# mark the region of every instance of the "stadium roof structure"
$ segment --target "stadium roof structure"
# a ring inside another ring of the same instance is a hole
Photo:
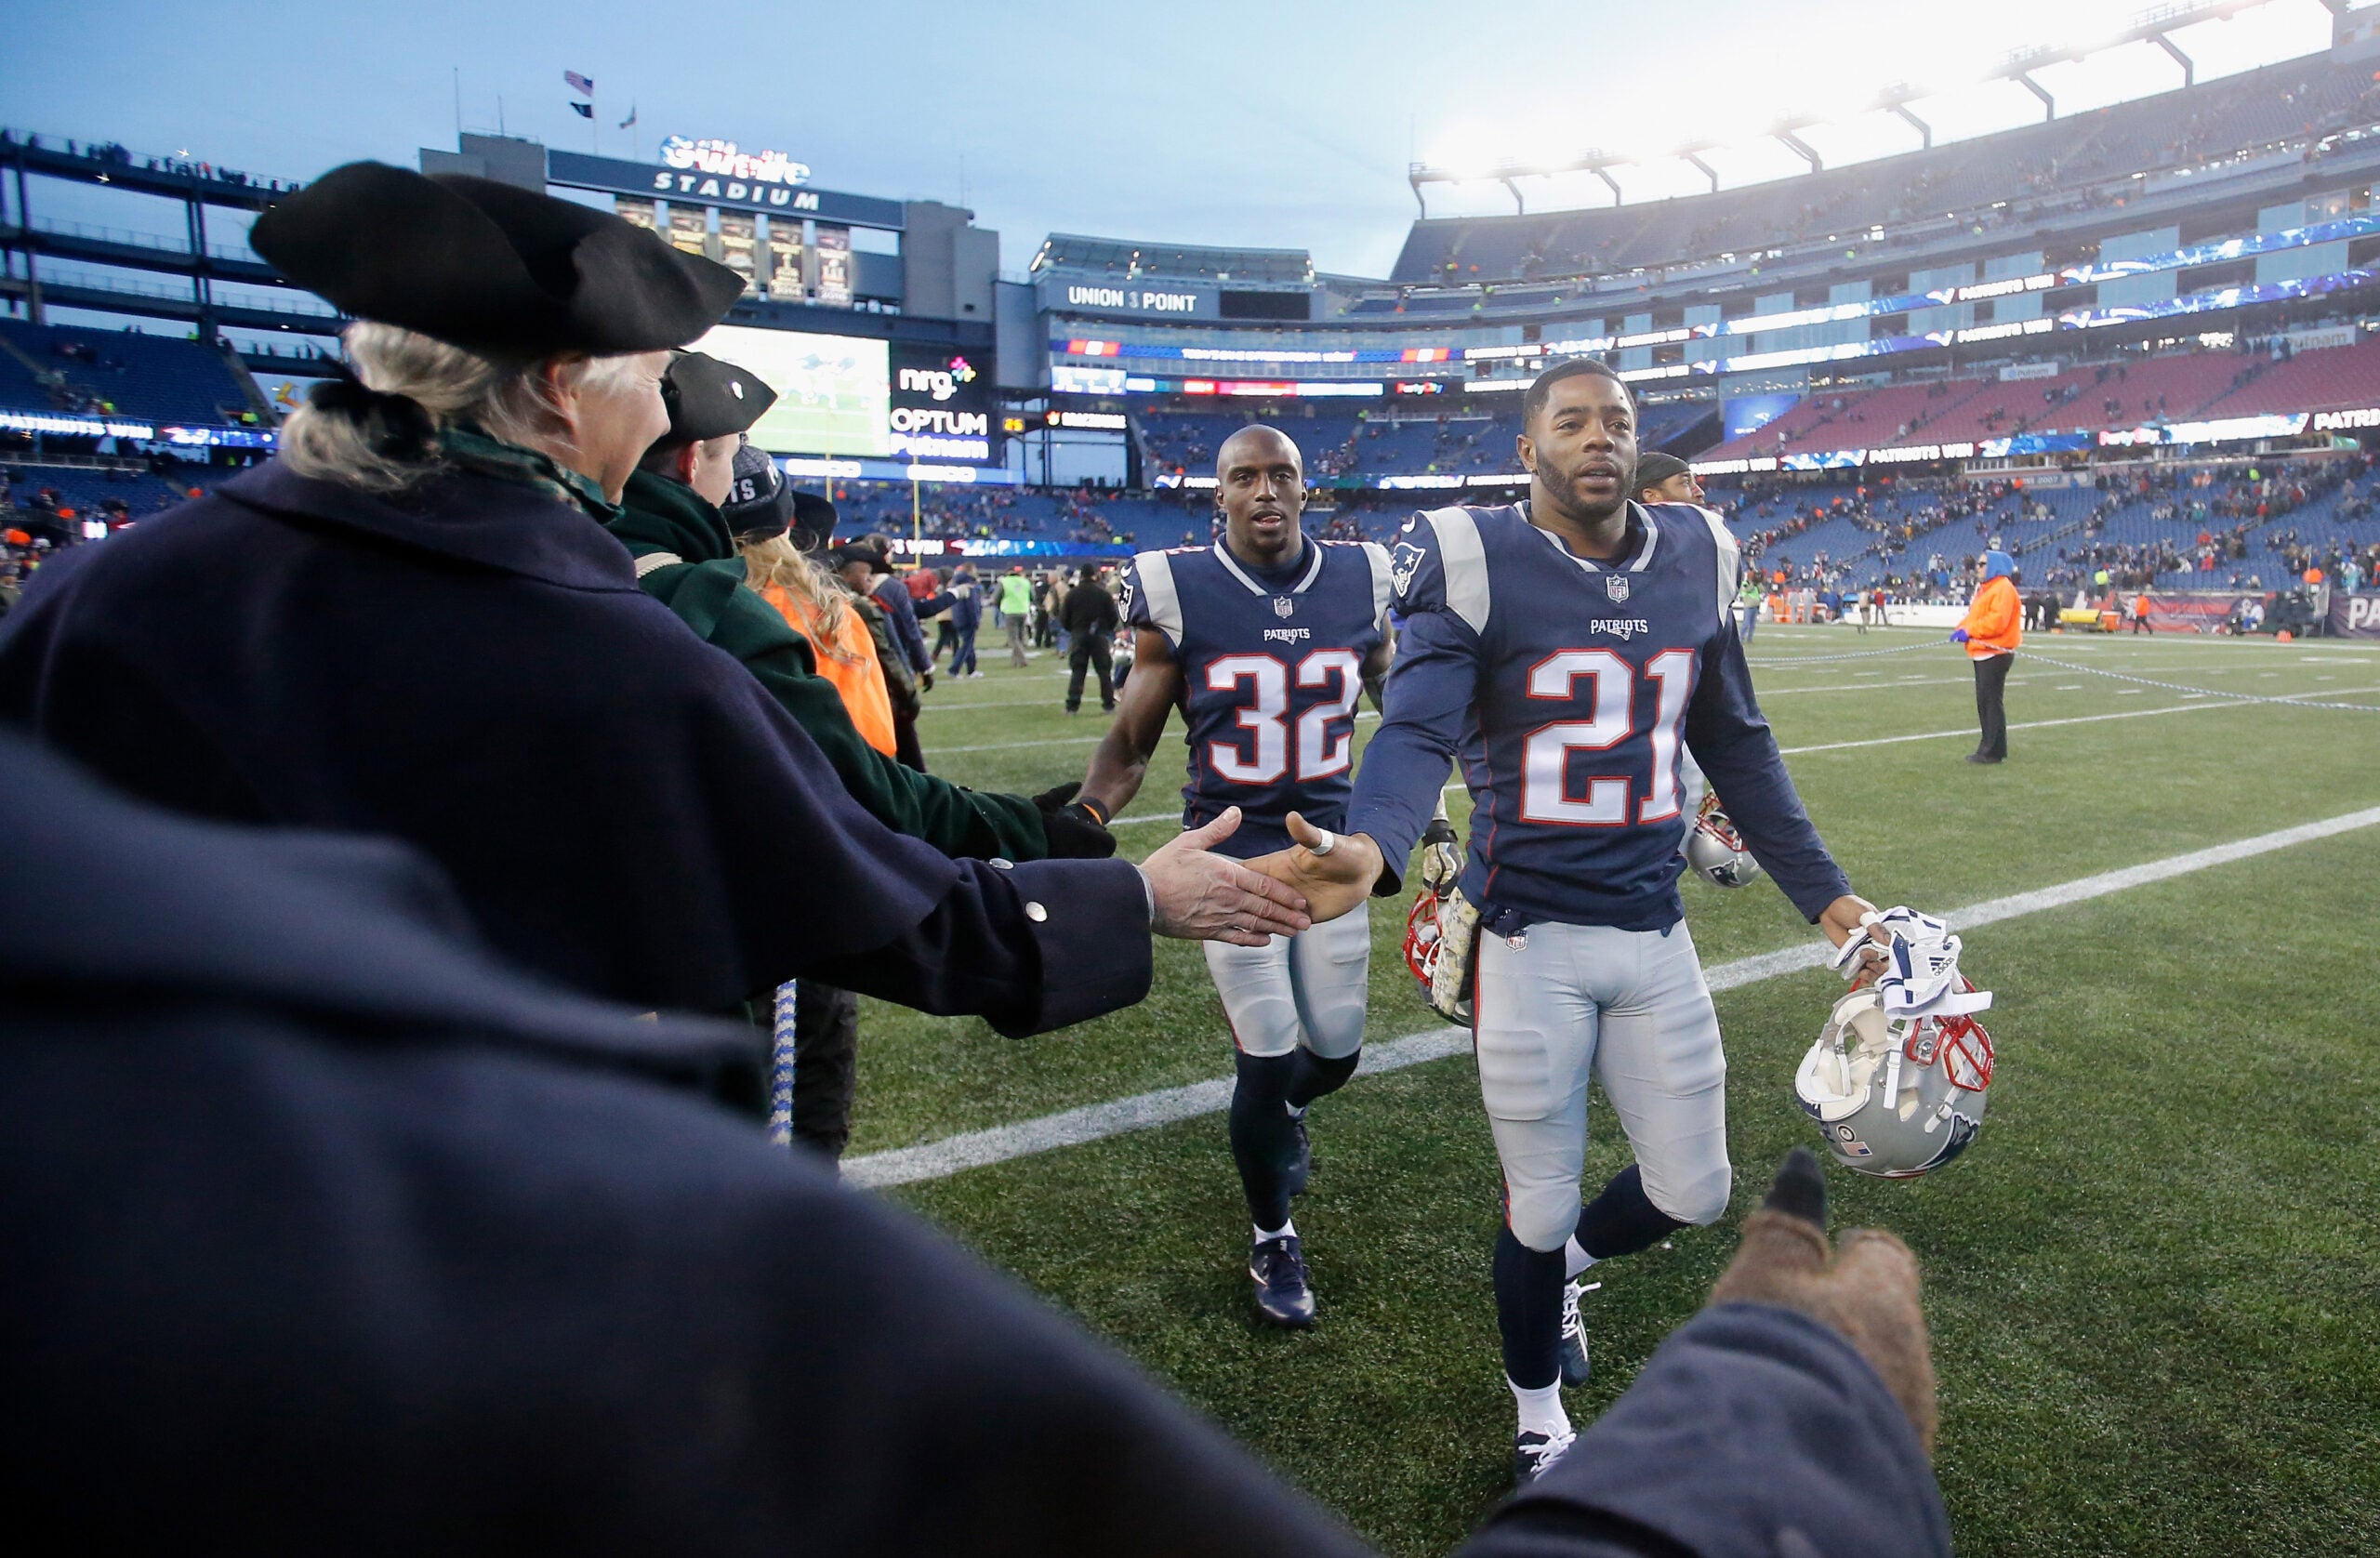
[[[1034,272],[1054,268],[1129,278],[1148,277],[1249,284],[1262,283],[1308,284],[1316,278],[1311,257],[1307,250],[1148,244],[1073,234],[1051,233],[1028,267]]]
[[[2081,45],[2034,46],[2010,52],[1977,79],[1982,83],[2007,81],[2021,85],[2042,102],[2044,122],[2057,118],[2056,96],[2035,77],[2043,69],[2143,41],[2157,45],[2182,68],[2184,88],[2197,84],[2197,63],[2174,42],[2170,34],[2194,25],[2219,20],[2269,4],[2271,0],[2175,0],[2143,12],[2125,30]],[[1484,167],[1408,165],[1408,180],[1423,219],[1428,218],[1425,185],[1501,182],[1522,215],[1527,212],[1517,179],[1591,172],[1610,189],[1615,205],[1629,202],[1610,169],[1673,159],[1687,164],[1710,180],[1711,192],[1720,192],[1722,180],[1704,154],[1744,142],[1739,139],[1691,140],[1662,154],[1622,153],[1593,148],[1572,159],[1542,162],[1509,161]],[[1778,120],[1758,137],[1779,143],[1807,165],[1807,172],[1824,171],[1824,160],[1799,132],[1871,112],[1888,112],[1905,121],[1920,134],[1924,151],[1935,146],[1935,129],[1910,106],[1938,94],[1940,87],[1899,83],[1886,86],[1872,99],[1846,111],[1791,116]],[[2335,17],[2352,8],[2353,0],[2319,0]]]

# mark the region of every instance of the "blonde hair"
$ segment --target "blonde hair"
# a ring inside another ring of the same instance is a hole
[[[575,451],[569,422],[555,401],[544,367],[550,359],[509,359],[483,355],[399,326],[362,320],[348,326],[343,337],[355,376],[374,392],[404,397],[419,405],[437,427],[468,421],[496,440],[545,452],[564,462]],[[437,473],[443,468],[433,449],[391,454],[381,447],[370,425],[345,409],[304,404],[288,416],[278,435],[279,456],[295,473],[377,492],[395,492]],[[628,356],[569,356],[562,359],[562,381],[603,387],[625,371]]]
[[[839,648],[841,630],[853,609],[842,583],[821,563],[794,548],[785,535],[779,535],[762,540],[740,543],[738,548],[747,565],[747,586],[761,594],[774,585],[806,604],[818,628],[813,638],[814,649],[840,659],[852,658]]]

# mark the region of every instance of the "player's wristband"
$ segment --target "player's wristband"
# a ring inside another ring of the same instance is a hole
[[[1097,802],[1089,799],[1078,796],[1073,803],[1087,812],[1103,827],[1107,826],[1113,814]]]

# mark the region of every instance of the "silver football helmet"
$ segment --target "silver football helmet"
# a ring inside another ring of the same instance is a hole
[[[1762,874],[1762,867],[1744,844],[1742,838],[1719,804],[1716,794],[1706,794],[1686,839],[1685,852],[1687,865],[1709,882],[1723,888],[1741,887]]]
[[[1802,1107],[1816,1120],[1836,1162],[1857,1172],[1888,1178],[1914,1178],[1947,1164],[1966,1149],[1981,1127],[1995,1056],[1990,1036],[1968,1011],[1939,1011],[1898,1018],[1888,1015],[1884,995],[1872,986],[1843,996],[1796,1073],[1795,1091]],[[1975,1001],[1953,1001],[1942,1004],[1975,1007]],[[1973,992],[1972,984],[1960,978],[1964,992]],[[1989,993],[1975,993],[1988,1006]]]

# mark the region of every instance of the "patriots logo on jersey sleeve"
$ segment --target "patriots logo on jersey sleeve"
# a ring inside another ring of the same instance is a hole
[[[1401,598],[1409,592],[1412,579],[1427,554],[1421,547],[1412,542],[1400,541],[1391,554],[1391,580],[1396,594]]]
[[[1120,586],[1119,614],[1120,619],[1129,622],[1132,613],[1137,579],[1137,569],[1127,568]]]

